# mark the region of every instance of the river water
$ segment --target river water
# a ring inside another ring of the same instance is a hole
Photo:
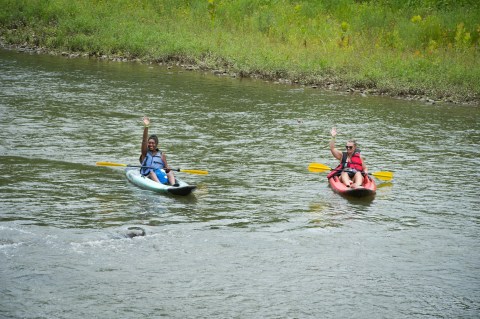
[[[480,312],[479,177],[479,107],[436,104],[346,94],[226,77],[159,66],[24,54],[2,50],[0,56],[0,318],[470,318],[478,318]],[[152,120],[150,131],[159,135],[161,148],[165,151],[172,167],[208,170],[210,175],[176,173],[178,177],[199,187],[192,195],[185,197],[166,196],[139,189],[127,181],[122,168],[95,166],[97,160],[137,165],[142,133],[141,117],[147,114]],[[378,193],[373,200],[352,200],[335,194],[329,187],[324,173],[311,173],[306,168],[312,161],[337,166],[328,148],[330,127],[338,128],[337,147],[342,149],[346,140],[355,137],[371,171],[394,171],[393,182],[378,181]],[[143,228],[146,236],[128,238],[132,228]]]

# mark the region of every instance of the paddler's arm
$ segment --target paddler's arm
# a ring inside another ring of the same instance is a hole
[[[144,124],[144,128],[142,140],[141,151],[140,162],[142,163],[147,153],[148,147],[148,130],[150,123],[150,121],[148,117],[144,117],[142,120]]]
[[[165,168],[164,169],[166,173],[169,173],[170,171],[170,169],[167,162],[165,153],[163,151],[162,153],[162,160],[165,165]]]
[[[362,163],[362,169],[365,174],[368,175],[368,169],[365,162],[365,160],[361,155]]]
[[[335,127],[334,126],[331,130],[331,133],[332,139],[331,139],[329,144],[331,152],[334,157],[339,160],[342,160],[342,152],[335,148],[335,144],[337,132]]]

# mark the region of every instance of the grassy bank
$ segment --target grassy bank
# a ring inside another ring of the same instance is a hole
[[[58,51],[85,52],[95,56],[118,56],[158,62],[181,61],[209,69],[222,69],[245,76],[259,76],[270,79],[284,79],[306,84],[333,85],[338,88],[355,88],[399,96],[425,95],[435,99],[480,103],[480,4],[475,0],[332,0],[316,1],[272,0],[111,0],[107,1],[97,0],[74,1],[70,0],[0,0],[0,35],[4,43],[47,48]]]

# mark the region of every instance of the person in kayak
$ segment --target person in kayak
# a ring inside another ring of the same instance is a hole
[[[144,176],[146,176],[154,181],[164,184],[169,184],[174,186],[178,186],[175,181],[175,177],[168,165],[165,154],[158,149],[158,138],[155,134],[148,137],[148,129],[150,124],[150,120],[147,116],[142,119],[144,125],[144,129],[141,150],[141,154],[139,159],[142,166],[147,166],[141,168],[140,173]]]
[[[332,155],[337,159],[340,160],[340,164],[326,177],[330,178],[336,175],[340,176],[340,180],[348,187],[357,188],[362,186],[364,177],[363,176],[368,174],[368,170],[366,165],[354,140],[347,141],[346,146],[346,152],[342,152],[335,148],[335,143],[337,132],[335,127],[332,127],[331,134],[332,138],[329,144]]]

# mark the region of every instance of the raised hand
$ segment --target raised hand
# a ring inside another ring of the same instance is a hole
[[[332,137],[336,137],[337,133],[336,128],[334,127],[332,127],[331,131],[331,135]]]
[[[149,126],[150,124],[150,120],[149,118],[145,116],[142,120],[144,124],[144,126]]]

